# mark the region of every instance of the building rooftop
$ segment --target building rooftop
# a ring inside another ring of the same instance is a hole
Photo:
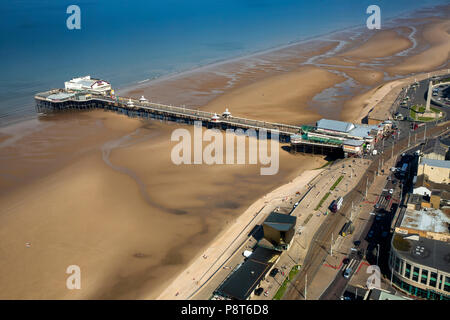
[[[343,142],[344,145],[357,146],[361,146],[365,143],[364,142],[363,140],[358,140],[348,139]]]
[[[271,265],[252,260],[247,260],[228,278],[225,281],[217,290],[217,292],[230,298],[240,300],[244,300],[248,298],[251,293],[257,286],[263,278],[270,268]]]
[[[416,235],[404,235],[396,233],[392,239],[393,248],[400,257],[433,269],[438,269],[448,273],[450,273],[450,243],[448,242],[430,239]]]
[[[366,300],[412,300],[411,298],[400,296],[398,296],[392,293],[386,292],[385,290],[375,289],[371,289],[368,293],[366,297]]]
[[[422,157],[420,163],[421,164],[422,164],[434,167],[438,167],[443,168],[450,169],[450,161],[446,160],[427,159]]]
[[[276,230],[283,231],[287,231],[295,227],[296,222],[296,218],[297,217],[286,214],[281,214],[276,212],[272,212],[266,219],[264,222],[264,224],[269,226]]]
[[[317,120],[316,127],[320,129],[329,130],[347,133],[353,129],[355,128],[354,124],[347,122],[326,119],[322,119],[318,121]]]
[[[255,250],[244,263],[227,278],[219,287],[215,292],[230,298],[240,300],[245,300],[258,285],[270,269],[280,257],[280,252],[262,247],[257,247]]]
[[[423,231],[427,232],[444,233],[449,233],[449,229],[450,219],[445,213],[438,209],[430,208],[424,208],[420,210],[414,210],[408,208],[405,212],[402,220],[400,226],[401,227]]]
[[[280,252],[272,249],[270,249],[263,247],[258,246],[253,252],[249,259],[265,263],[274,264],[276,261],[280,256]]]
[[[60,92],[58,93],[52,94],[48,96],[47,95],[47,99],[54,100],[64,100],[72,97],[76,94],[72,93],[68,93]]]
[[[356,137],[365,138],[371,138],[370,133],[370,131],[374,128],[367,126],[355,126],[355,128],[350,131],[349,134]]]
[[[424,158],[428,158],[425,156],[428,154],[435,153],[445,157],[445,156],[447,152],[448,148],[443,146],[438,138],[434,139],[432,139],[428,140],[426,144],[423,147],[422,151],[424,154]]]
[[[431,195],[433,196],[437,196],[441,197],[442,193],[442,190],[438,189],[434,189],[431,191]]]

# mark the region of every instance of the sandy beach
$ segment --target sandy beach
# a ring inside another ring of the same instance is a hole
[[[327,161],[321,156],[294,155],[280,149],[280,170],[275,176],[260,176],[260,165],[174,165],[169,157],[175,144],[169,137],[176,128],[183,128],[192,133],[193,127],[171,123],[133,119],[113,113],[93,111],[45,117],[0,128],[0,271],[7,276],[0,279],[0,299],[185,299],[195,287],[195,278],[206,273],[211,264],[204,256],[219,258],[227,246],[264,205],[281,197],[295,192],[315,176]],[[313,123],[322,117],[360,122],[393,89],[426,72],[448,68],[450,22],[434,16],[432,12],[421,13],[416,19],[399,19],[380,31],[360,29],[343,31],[320,39],[238,59],[122,90],[120,94],[139,98],[142,94],[153,101],[222,113],[227,108],[235,115],[249,118],[300,125]],[[66,290],[66,267],[76,264],[80,266],[82,274],[82,290]]]

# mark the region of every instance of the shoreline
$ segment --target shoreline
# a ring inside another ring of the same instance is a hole
[[[298,191],[302,191],[309,182],[313,180],[323,172],[324,168],[318,168],[303,171],[301,174],[298,174],[288,182],[277,187],[254,202],[241,214],[237,216],[233,224],[224,229],[207,245],[207,249],[195,256],[187,265],[184,271],[179,274],[157,297],[158,300],[168,300],[175,299],[179,300],[192,298],[216,272],[216,269],[221,267],[230,257],[226,255],[238,249],[247,238],[246,234],[253,228],[257,221],[261,219],[263,209],[273,210],[276,206],[276,201],[293,195]],[[194,282],[187,284],[186,277],[192,277],[199,281],[207,279],[205,283],[198,284]],[[206,262],[214,260],[212,265]],[[207,267],[206,271],[202,270]],[[190,290],[187,294],[186,290]]]
[[[204,71],[205,69],[212,68],[226,64],[240,61],[246,59],[252,58],[292,47],[297,45],[306,44],[310,42],[321,41],[340,41],[326,38],[340,33],[347,32],[361,33],[366,30],[366,26],[361,26],[361,24],[357,24],[328,31],[307,37],[303,39],[293,40],[288,43],[272,46],[265,49],[259,50],[253,52],[247,53],[233,57],[221,59],[205,64],[200,64],[189,69],[183,70],[168,74],[152,79],[137,80],[132,83],[126,84],[120,87],[117,87],[117,92],[129,92],[135,90],[164,81],[171,80],[175,78],[185,76],[192,73]],[[398,19],[409,19],[411,15],[423,9],[434,10],[438,7],[446,6],[444,3],[432,6],[424,6],[403,11],[385,19],[384,23],[387,25],[394,23]]]
[[[276,198],[285,197],[289,197],[292,186],[295,185],[298,190],[312,181],[325,169],[318,168],[311,170],[306,170],[289,181],[277,187],[251,204],[236,220],[234,224],[223,230],[206,246],[209,247],[192,259],[185,271],[180,273],[166,288],[157,298],[162,300],[179,299],[189,299],[194,297],[205,283],[197,285],[185,286],[186,280],[185,278],[187,274],[193,275],[197,274],[205,264],[205,260],[202,256],[210,256],[212,249],[220,248],[221,254],[214,263],[210,267],[200,279],[212,277],[218,270],[229,257],[223,257],[227,251],[232,251],[229,247],[243,234],[252,229],[249,226],[264,208],[270,204]],[[443,69],[432,72],[425,72],[395,80],[387,81],[378,87],[366,92],[362,96],[370,94],[365,100],[366,105],[351,121],[361,120],[372,112],[376,111],[383,112],[390,104],[381,105],[384,98],[393,92],[400,86],[419,80],[426,78],[428,74],[433,75],[445,74],[447,70]],[[186,287],[191,288],[197,288],[187,295],[183,291]],[[230,233],[238,234],[238,236],[226,236]],[[310,178],[310,173],[316,173]],[[396,99],[396,94],[392,101]],[[245,220],[240,223],[239,220]],[[253,212],[257,212],[256,216]],[[236,245],[232,248],[236,249]],[[210,268],[214,268],[213,272]]]
[[[365,27],[358,24],[344,27],[339,29],[327,31],[326,32],[296,40],[293,40],[288,43],[277,45],[260,50],[228,58],[221,59],[205,64],[200,64],[189,69],[174,72],[154,78],[133,81],[133,82],[116,87],[117,94],[125,93],[126,94],[132,91],[142,89],[159,83],[176,79],[191,74],[200,73],[219,66],[240,62],[246,59],[254,58],[300,45],[304,45],[316,42],[341,42],[341,40],[331,38],[327,38],[347,32],[352,32],[357,34],[357,36],[366,31]],[[431,6],[424,6],[417,8],[403,11],[387,18],[384,23],[389,28],[395,26],[397,20],[411,19],[411,15],[422,10],[434,10],[437,8],[446,6],[444,3]],[[6,122],[0,121],[0,128],[5,127],[29,120],[36,119],[36,113],[32,113],[15,116]],[[409,48],[403,51],[408,51],[414,48]]]
[[[114,266],[119,270],[113,270],[116,272],[107,275],[111,277],[111,281],[103,281],[103,276],[95,280],[99,282],[97,285],[96,292],[90,293],[90,297],[110,297],[114,298],[126,296],[127,297],[135,295],[139,297],[161,297],[165,291],[168,298],[174,299],[182,296],[173,297],[173,291],[169,291],[174,288],[181,287],[185,287],[187,290],[192,287],[192,281],[190,277],[186,277],[186,284],[177,284],[184,281],[183,278],[184,270],[195,270],[191,272],[200,272],[205,267],[205,263],[210,261],[202,259],[202,253],[210,256],[211,251],[207,251],[212,247],[217,250],[218,246],[213,244],[218,242],[218,239],[230,239],[227,241],[231,241],[232,237],[230,237],[236,230],[245,235],[244,230],[237,230],[249,225],[246,224],[254,213],[261,209],[257,204],[261,204],[268,200],[263,197],[265,197],[276,192],[285,193],[289,191],[291,187],[294,189],[294,186],[288,186],[296,179],[305,185],[307,179],[305,178],[309,173],[307,172],[313,171],[318,173],[322,169],[311,170],[297,161],[293,158],[290,158],[291,164],[288,164],[285,168],[284,176],[276,179],[278,180],[272,180],[272,183],[276,181],[276,183],[281,182],[278,186],[273,187],[269,192],[265,192],[261,197],[257,197],[263,193],[261,188],[254,188],[247,192],[244,197],[238,187],[244,188],[247,186],[253,187],[253,184],[257,184],[259,180],[248,175],[243,175],[244,169],[234,169],[228,172],[223,168],[214,168],[210,169],[209,173],[215,173],[213,174],[222,173],[222,178],[217,179],[221,182],[216,185],[211,180],[206,177],[208,175],[201,172],[193,172],[192,168],[186,168],[186,170],[182,172],[171,171],[171,167],[167,167],[167,159],[162,159],[167,150],[167,146],[163,148],[162,147],[158,149],[155,145],[167,143],[168,138],[164,137],[165,141],[149,141],[148,144],[142,143],[136,143],[136,145],[129,148],[120,148],[113,151],[109,160],[112,161],[115,166],[122,167],[128,169],[139,177],[143,183],[148,184],[148,191],[153,198],[157,200],[157,204],[172,208],[173,204],[178,210],[180,205],[186,208],[187,211],[191,211],[196,214],[188,217],[191,221],[187,224],[183,226],[181,222],[177,222],[181,231],[177,231],[176,236],[179,238],[175,239],[171,233],[172,239],[167,235],[161,235],[161,239],[164,236],[166,237],[166,241],[170,242],[169,239],[174,242],[170,245],[167,243],[165,244],[166,252],[163,253],[166,255],[161,258],[162,262],[158,264],[160,256],[152,256],[153,252],[149,252],[153,249],[147,247],[157,247],[161,245],[158,241],[152,242],[155,239],[152,239],[147,235],[148,231],[152,228],[156,229],[157,223],[156,223],[145,215],[143,214],[152,209],[143,205],[135,205],[142,201],[139,193],[137,190],[135,181],[131,181],[128,176],[124,175],[119,172],[115,172],[110,168],[106,168],[106,164],[99,161],[98,156],[101,160],[101,152],[95,156],[90,157],[89,161],[84,162],[85,167],[80,165],[78,173],[86,175],[86,182],[92,183],[92,181],[97,182],[101,188],[97,189],[102,191],[98,194],[95,193],[96,189],[92,190],[92,194],[86,194],[87,198],[92,197],[95,195],[101,195],[105,194],[109,197],[107,199],[105,195],[105,202],[110,200],[115,201],[117,206],[124,206],[123,210],[134,211],[130,218],[126,215],[120,215],[123,213],[115,212],[117,225],[109,225],[105,227],[98,228],[92,227],[91,232],[93,233],[105,230],[109,227],[113,230],[124,230],[136,231],[134,236],[138,238],[138,235],[146,240],[146,241],[134,237],[133,240],[123,238],[121,242],[115,242],[111,240],[110,235],[105,234],[105,239],[101,239],[103,244],[110,242],[117,246],[113,253],[121,254],[120,259],[115,257],[116,256],[111,255],[111,261],[107,261],[110,263],[113,261],[117,262]],[[344,92],[340,98],[336,97],[342,92],[337,89],[342,83],[337,78],[325,85],[322,80],[327,77],[327,72],[332,72],[334,76],[338,77],[345,73],[345,69],[340,66],[340,68],[334,67],[331,65],[326,65],[323,67],[319,67],[316,65],[304,65],[304,61],[312,61],[315,63],[320,64],[325,59],[335,59],[335,62],[343,62],[351,65],[355,64],[351,61],[346,60],[345,55],[343,58],[338,54],[345,52],[349,49],[363,45],[371,36],[367,37],[367,34],[363,35],[358,35],[358,37],[353,38],[345,34],[341,37],[350,37],[347,40],[343,39],[329,40],[322,42],[322,45],[325,43],[331,44],[331,42],[335,42],[335,45],[331,46],[320,46],[321,51],[325,50],[325,54],[321,54],[314,50],[313,52],[321,57],[314,58],[317,57],[309,51],[317,49],[307,48],[309,50],[298,51],[296,50],[290,50],[295,48],[296,44],[289,44],[290,51],[291,51],[292,57],[286,57],[282,55],[272,55],[272,60],[267,59],[263,61],[265,63],[258,64],[260,61],[258,61],[252,69],[247,70],[241,74],[243,80],[241,82],[237,81],[229,88],[228,88],[206,103],[201,105],[202,108],[214,108],[214,110],[219,112],[227,106],[230,101],[237,101],[236,106],[231,111],[237,114],[247,112],[263,118],[273,120],[274,118],[289,119],[285,121],[291,121],[306,122],[311,121],[322,115],[314,110],[315,108],[319,109],[322,105],[312,100],[320,94],[325,96],[327,105],[324,105],[330,109],[324,108],[325,112],[329,111],[338,112],[340,116],[345,113],[349,114],[352,120],[356,119],[356,117],[360,117],[363,113],[373,107],[372,103],[376,108],[378,104],[378,100],[384,100],[391,90],[399,87],[397,82],[401,83],[406,76],[399,76],[403,79],[387,80],[383,77],[379,80],[379,73],[386,69],[391,62],[390,57],[386,58],[386,65],[376,66],[372,68],[372,60],[364,60],[363,62],[368,64],[368,70],[372,70],[375,75],[374,79],[365,78],[366,75],[356,72],[361,69],[358,65],[352,66],[356,76],[348,76],[346,73],[347,79],[342,86]],[[109,213],[108,210],[116,209],[114,207],[109,205],[106,203],[103,204],[95,199],[90,199],[85,202],[93,201],[91,203],[96,205],[96,210],[92,210],[88,206],[80,208],[75,202],[71,208],[68,204],[64,204],[59,207],[55,205],[51,204],[52,208],[61,210],[63,208],[71,209],[72,214],[79,215],[77,214],[84,215],[86,219],[100,219],[102,217],[98,217],[93,213],[97,214],[101,211],[101,213]],[[134,129],[134,126],[138,124],[135,119],[126,119],[130,121],[126,121],[118,116],[108,116],[97,113],[91,117],[91,122],[96,126],[103,121],[103,118],[110,118],[110,126],[115,129],[120,129],[118,135],[122,136],[130,135],[132,131],[128,132],[128,129],[125,129],[125,122],[129,123],[129,127]],[[209,92],[214,91],[214,85],[221,85],[220,81],[212,85],[209,83],[205,83],[200,81],[193,86],[194,88],[188,86],[186,90],[194,96],[199,92],[200,97],[209,95]],[[224,185],[227,187],[231,186],[240,192],[231,196],[235,199],[235,203],[228,203],[231,201],[225,199],[224,203],[218,203],[217,199],[217,195],[224,194],[231,199],[229,195],[220,192],[225,190],[229,192],[234,192],[234,189],[225,189]],[[134,203],[127,203],[127,201],[119,201],[119,197],[123,194],[114,189],[114,193],[109,193],[111,185],[120,186],[126,183],[127,188],[122,189],[124,195],[129,197],[132,196],[134,200]],[[159,168],[163,168],[165,176],[170,179],[160,180],[161,186],[155,186],[153,179],[162,178],[154,172],[146,168],[158,168],[159,164]],[[74,252],[79,254],[79,259],[83,258],[86,263],[96,259],[95,252],[88,252],[76,251],[76,247]],[[80,180],[79,185],[75,186],[68,182],[57,181],[60,186],[67,187],[73,187],[73,193],[78,192],[82,189],[85,182]],[[418,41],[420,49],[424,42],[422,38],[420,38],[420,33],[422,29],[420,29],[417,33],[408,36],[399,33],[398,38],[412,37]],[[150,129],[159,130],[157,122],[150,122],[147,124],[140,123],[140,127],[146,127],[142,130]],[[319,157],[315,157],[311,158],[299,159],[304,162],[311,166],[318,161]],[[168,200],[165,194],[171,193],[173,192],[172,198],[179,199],[181,204],[174,204],[169,201]],[[346,92],[346,86],[352,87],[353,83],[345,83],[350,79],[357,79],[354,90]],[[11,137],[2,135],[2,131],[0,131],[0,144],[9,143],[8,141]],[[62,121],[58,124],[58,128],[53,132],[59,138],[57,134],[64,130],[64,121]],[[197,214],[195,210],[200,211],[204,208],[209,208],[211,215],[205,215]],[[341,109],[333,109],[334,105],[337,105],[343,101],[347,101],[349,104]],[[165,216],[161,210],[161,218],[158,222],[162,222],[159,226],[164,225],[163,222],[170,217]],[[43,186],[38,183],[31,189],[30,196],[33,196],[33,194],[38,188]],[[46,220],[45,206],[38,210],[40,215]],[[217,188],[210,191],[204,186],[200,186],[202,181],[206,182],[205,186],[213,186]],[[400,52],[402,52],[417,54],[416,48],[413,48],[408,52],[409,48]],[[192,232],[191,238],[195,239],[190,243],[191,239],[187,239],[184,234],[188,232]],[[130,260],[126,260],[130,258],[123,255],[132,254],[137,254],[137,259],[133,258]],[[65,176],[69,182],[72,173],[64,170]],[[98,171],[92,172],[89,165],[96,164]],[[229,217],[235,222],[230,225],[225,225],[225,218],[228,222]],[[78,238],[82,241],[88,242],[90,239],[88,234],[84,234],[84,237],[89,239]],[[97,179],[88,177],[90,173],[94,173],[98,174]],[[101,126],[99,130],[94,132],[98,136],[94,136],[100,140]],[[176,220],[183,219],[188,220],[186,217],[180,216],[175,218],[171,217],[169,218]],[[60,234],[61,239],[55,238],[61,241],[67,241],[64,234]],[[147,280],[153,276],[160,277],[155,280],[153,288],[153,281]],[[164,132],[168,132],[176,126],[168,127],[164,128]],[[194,264],[196,260],[200,261],[201,266],[197,268]],[[194,177],[199,180],[195,182],[189,181],[189,177]],[[82,121],[83,116],[72,117],[78,121]],[[232,70],[224,70],[235,76],[236,71]],[[265,104],[269,99],[267,96],[275,97],[270,102],[270,104]],[[193,193],[188,190],[195,188],[194,187],[198,188],[198,192]],[[161,285],[161,282],[165,279],[170,279],[166,281],[169,285]],[[111,282],[115,282],[112,287],[117,291],[110,292]],[[24,235],[28,236],[30,231],[24,229],[23,231]],[[301,64],[301,70],[295,68],[296,64]],[[37,149],[39,147],[39,143],[48,143],[48,141],[38,141]],[[247,194],[254,194],[257,193],[256,197],[252,198]],[[18,212],[24,214],[23,219],[30,218],[23,212]],[[325,86],[325,89],[317,85],[318,82]],[[173,187],[181,184],[179,182],[183,183],[179,189]],[[124,235],[119,233],[113,240]],[[234,68],[238,68],[241,66],[236,62]],[[197,250],[200,246],[205,249],[198,250],[193,254],[194,250]],[[108,184],[103,182],[107,179],[112,182]],[[110,246],[103,246],[103,250],[107,250]],[[156,266],[152,265],[151,260],[156,261]],[[334,49],[342,43],[343,45],[337,50]],[[131,280],[127,282],[127,275],[130,275]],[[371,84],[369,85],[364,85],[363,80]],[[181,174],[183,179],[174,177]],[[72,229],[68,231],[77,231],[76,226]],[[311,82],[316,86],[308,87],[308,86]],[[271,90],[275,90],[276,94],[270,94]],[[58,228],[58,224],[54,224],[52,228]],[[193,229],[185,230],[182,227],[186,228],[186,226]],[[16,276],[15,272],[11,270],[12,276]],[[73,174],[73,179],[77,178],[77,174]],[[6,266],[11,267],[15,263],[11,263]],[[8,168],[7,163],[3,158],[6,168]],[[11,170],[5,173],[16,173]],[[68,249],[63,247],[58,250],[66,250]],[[395,37],[389,41],[397,41]],[[141,258],[151,257],[153,259],[143,259]],[[288,99],[286,98],[289,94],[293,94]],[[13,254],[8,249],[7,254]],[[31,253],[33,251],[28,249],[27,253]],[[105,265],[106,269],[110,268],[109,265]],[[148,85],[147,81],[141,85]],[[72,130],[75,130],[76,126],[72,126]],[[66,150],[63,148],[57,152],[59,152]],[[134,229],[127,229],[131,225]],[[161,292],[160,288],[167,288]],[[161,159],[152,159],[159,156]],[[34,248],[38,249],[37,242]],[[399,60],[393,60],[395,64]],[[366,71],[362,69],[362,73],[366,73]],[[306,90],[304,91],[298,90],[300,88]],[[88,213],[92,214],[92,217],[86,214]],[[12,225],[20,225],[16,222]],[[45,227],[41,232],[45,233]],[[178,243],[186,240],[186,243]],[[25,173],[23,177],[28,178]],[[4,230],[6,236],[6,232],[13,232]],[[42,252],[49,254],[46,250]],[[311,41],[314,42],[320,43],[320,41]],[[20,140],[27,140],[21,137]],[[233,180],[228,177],[232,176],[234,180]],[[281,50],[277,48],[273,51]],[[284,57],[288,61],[283,61]],[[201,71],[197,73],[201,76]],[[69,116],[61,118],[71,118]],[[76,217],[72,215],[72,218],[76,219]],[[287,156],[283,157],[286,161]],[[231,226],[235,229],[230,230]],[[332,52],[329,56],[326,54]],[[57,121],[48,121],[52,123]],[[69,148],[69,142],[66,148]],[[139,221],[139,224],[133,225]],[[142,272],[143,269],[148,272]],[[308,56],[308,51],[309,53],[312,56]],[[244,204],[242,203],[249,203],[249,205]],[[66,294],[62,295],[63,299]],[[396,56],[395,52],[392,56]],[[189,82],[190,78],[185,82]],[[166,84],[170,87],[170,83]],[[173,88],[169,88],[170,92]],[[267,97],[263,97],[265,93]],[[31,135],[31,139],[35,136]],[[2,200],[6,200],[4,196]],[[172,224],[176,224],[174,220]],[[77,229],[81,231],[85,229]],[[158,272],[154,272],[155,268]],[[108,278],[105,274],[104,278]],[[125,277],[125,281],[121,279]],[[289,71],[284,71],[284,68]],[[230,180],[223,181],[226,179],[230,179]],[[240,179],[244,180],[241,183]],[[220,222],[223,225],[219,226]],[[255,59],[257,60],[264,60],[262,59]],[[210,269],[212,267],[206,266]],[[392,83],[396,84],[395,87]],[[18,246],[22,245],[21,242]],[[413,29],[411,32],[415,32]],[[306,120],[300,120],[302,119],[308,119]],[[33,143],[29,144],[33,146]],[[38,162],[41,159],[37,159]],[[304,177],[301,180],[300,177]],[[184,203],[181,199],[184,199]],[[161,230],[157,231],[161,233]],[[39,239],[36,235],[36,239]],[[23,240],[27,242],[27,239]],[[221,242],[225,243],[225,240]],[[44,296],[44,293],[40,294]],[[45,155],[42,156],[44,159]],[[417,72],[416,74],[421,74]],[[103,220],[98,220],[98,222]],[[53,230],[49,228],[48,230]],[[127,243],[122,243],[124,241]],[[101,265],[99,267],[101,270]],[[93,134],[92,138],[94,138]],[[295,188],[297,188],[296,184]],[[256,198],[256,200],[252,200]],[[205,207],[201,208],[201,206]],[[237,210],[235,206],[237,206]],[[205,275],[206,279],[207,275]],[[140,219],[133,219],[138,218]],[[89,220],[94,221],[96,220]]]

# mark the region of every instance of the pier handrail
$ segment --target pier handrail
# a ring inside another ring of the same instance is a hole
[[[168,112],[174,115],[184,117],[188,117],[199,120],[210,121],[215,114],[212,112],[189,108],[169,105],[148,101],[140,101],[134,98],[117,96],[116,98],[93,93],[94,92],[84,92],[68,91],[70,93],[74,93],[74,95],[61,99],[56,100],[48,99],[48,96],[55,93],[62,92],[68,92],[63,89],[53,89],[46,92],[36,94],[35,98],[56,102],[75,101],[101,101],[114,104],[124,108],[136,111],[140,109],[157,111],[158,112]],[[219,121],[223,123],[227,123],[231,125],[239,124],[241,127],[250,128],[257,130],[265,129],[266,130],[277,130],[282,134],[289,135],[301,132],[301,127],[293,125],[270,122],[259,120],[249,119],[241,117],[230,116],[228,117],[221,117]]]

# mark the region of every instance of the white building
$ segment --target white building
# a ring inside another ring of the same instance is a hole
[[[417,187],[413,189],[413,194],[419,194],[417,195],[427,196],[425,195],[430,196],[432,191],[427,188],[423,186],[419,186],[421,187]]]
[[[69,91],[87,91],[99,94],[105,95],[111,93],[111,86],[109,82],[102,80],[98,79],[94,79],[89,76],[83,76],[85,77],[74,78],[69,81],[65,81],[65,89]]]

